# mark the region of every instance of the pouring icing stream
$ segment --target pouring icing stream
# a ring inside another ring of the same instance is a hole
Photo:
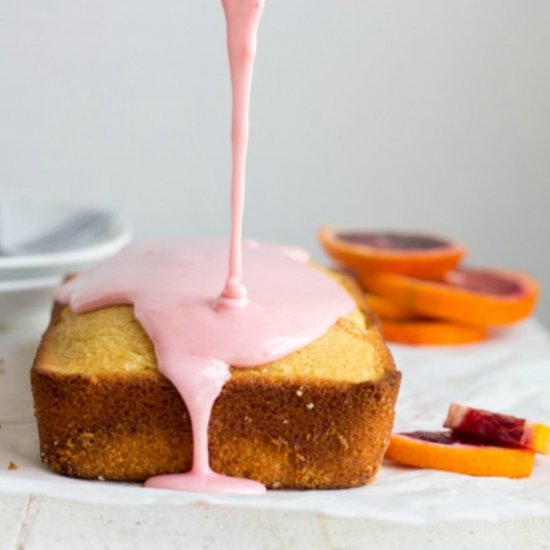
[[[242,283],[242,225],[244,209],[246,162],[249,128],[249,111],[252,77],[256,50],[258,26],[264,8],[265,0],[222,0],[226,20],[228,53],[232,88],[232,129],[231,133],[232,149],[231,216],[231,226],[228,276],[224,288],[219,298],[219,307],[244,307],[248,301],[246,288]]]

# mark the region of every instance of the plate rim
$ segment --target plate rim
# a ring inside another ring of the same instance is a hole
[[[62,273],[57,275],[52,275],[39,277],[16,279],[0,280],[0,294],[9,294],[33,290],[42,290],[56,287],[63,279]]]
[[[10,271],[52,268],[61,268],[66,265],[96,261],[108,256],[130,242],[133,236],[133,230],[128,220],[111,208],[93,204],[87,205],[81,202],[63,197],[53,197],[40,194],[30,197],[16,191],[7,190],[0,198],[0,206],[5,200],[8,204],[31,200],[42,201],[59,207],[75,209],[85,208],[103,212],[111,216],[111,226],[112,236],[96,243],[77,248],[42,254],[32,254],[8,256],[0,256],[0,274],[8,277]]]

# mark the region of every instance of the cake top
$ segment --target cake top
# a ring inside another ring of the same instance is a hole
[[[134,316],[132,306],[111,306],[85,314],[74,314],[68,307],[59,308],[43,350],[43,367],[52,372],[97,377],[112,377],[132,375],[158,376],[158,367],[153,344]],[[390,360],[388,350],[382,348],[376,335],[378,331],[376,324],[367,321],[358,309],[347,316],[338,320],[323,336],[303,348],[270,363],[249,368],[231,368],[233,379],[254,379],[266,381],[296,382],[323,381],[338,383],[359,383],[378,379],[385,371]]]
[[[70,305],[73,312],[80,313],[111,305],[133,304],[136,317],[155,345],[156,353],[167,361],[181,362],[187,356],[212,358],[233,366],[244,367],[256,366],[276,360],[320,337],[338,319],[347,315],[356,307],[352,299],[335,281],[297,259],[295,253],[290,256],[280,247],[247,242],[243,248],[246,270],[245,279],[249,294],[249,303],[244,308],[228,308],[218,302],[217,295],[225,273],[227,244],[222,240],[146,241],[129,245],[118,255],[91,268],[60,286],[55,293],[56,301]]]

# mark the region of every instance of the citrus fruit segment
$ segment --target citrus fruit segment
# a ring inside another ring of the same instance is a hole
[[[385,458],[392,461],[412,466],[442,470],[475,476],[488,476],[518,478],[528,477],[531,473],[534,463],[534,453],[527,450],[475,445],[461,443],[455,440],[450,432],[413,432],[409,433],[392,434]]]
[[[468,269],[460,269],[447,274],[443,281],[428,281],[408,276],[386,273],[359,273],[360,282],[366,290],[389,298],[400,306],[422,315],[482,326],[507,325],[525,318],[533,311],[538,294],[538,285],[533,279],[521,273],[492,270]]]
[[[392,320],[399,321],[417,319],[418,315],[397,304],[391,300],[387,298],[373,294],[365,293],[365,300],[371,311],[375,313],[381,320]]]
[[[383,272],[403,274],[432,279],[439,279],[447,272],[455,268],[466,252],[465,247],[446,238],[427,234],[408,232],[363,230],[348,230],[325,227],[318,232],[319,240],[329,255],[340,263],[358,272]]]
[[[390,342],[415,345],[445,345],[475,343],[485,339],[487,336],[487,331],[484,327],[480,326],[467,325],[451,322],[432,320],[400,321],[382,320],[381,321],[382,331],[386,340]]]
[[[473,408],[454,403],[450,406],[444,426],[452,429],[454,434],[459,437],[463,435],[474,437],[485,444],[490,444],[509,447],[516,447],[529,449],[535,452],[546,454],[550,453],[550,426],[511,416]]]

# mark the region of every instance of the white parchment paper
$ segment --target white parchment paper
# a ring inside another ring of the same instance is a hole
[[[270,491],[264,496],[218,496],[146,489],[139,485],[68,479],[51,473],[40,461],[29,380],[29,370],[38,340],[38,334],[20,334],[0,335],[0,454],[0,495],[8,493],[35,493],[93,503],[148,507],[159,503],[183,507],[195,503],[237,507],[310,511],[329,515],[421,524],[453,520],[501,520],[532,516],[550,516],[550,457],[538,457],[532,477],[522,480],[479,478],[437,471],[400,467],[385,463],[375,483],[358,489],[329,491]],[[397,409],[396,430],[439,429],[450,402],[454,401],[526,417],[550,424],[550,338],[544,329],[533,320],[514,328],[498,333],[487,343],[458,347],[392,347],[396,362],[404,376]],[[16,462],[18,470],[8,471],[8,462]]]

